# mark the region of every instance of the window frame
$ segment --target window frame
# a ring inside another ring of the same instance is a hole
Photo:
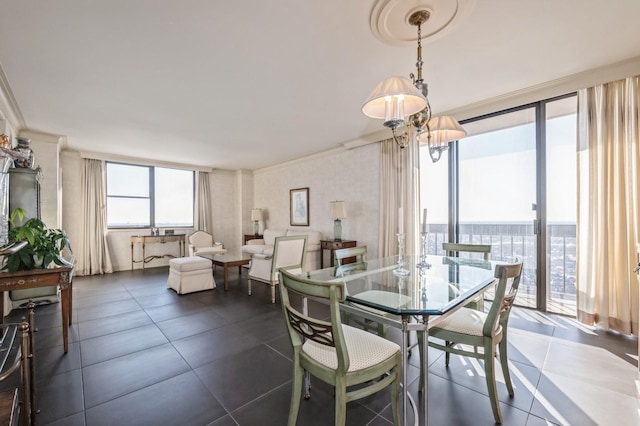
[[[139,229],[149,229],[159,227],[156,223],[156,215],[155,206],[156,202],[155,169],[164,169],[185,171],[191,173],[192,181],[191,187],[193,204],[192,206],[191,225],[177,225],[161,226],[164,228],[170,227],[171,228],[184,229],[193,228],[195,225],[195,209],[196,181],[195,170],[172,167],[166,167],[140,164],[117,161],[105,161],[105,201],[107,208],[107,229],[112,230]],[[149,184],[148,193],[148,197],[132,196],[110,195],[108,185],[108,165],[111,164],[136,167],[148,170],[148,180]],[[149,199],[149,224],[140,226],[117,226],[109,225],[108,218],[108,206],[110,197],[112,199]]]

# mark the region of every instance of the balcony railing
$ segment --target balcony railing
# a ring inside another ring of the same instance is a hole
[[[460,224],[460,243],[491,244],[492,248],[490,259],[495,260],[505,260],[516,257],[523,259],[523,274],[519,291],[519,299],[523,299],[536,294],[536,260],[535,243],[536,237],[533,233],[533,224],[529,223],[502,223]],[[568,302],[575,305],[576,289],[576,224],[548,224],[547,231],[548,260],[547,265],[547,280],[548,284],[547,295],[551,300]],[[429,231],[428,250],[430,254],[443,255],[442,243],[448,241],[448,228],[446,224],[429,224]]]

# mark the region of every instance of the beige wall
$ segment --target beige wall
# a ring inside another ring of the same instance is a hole
[[[377,256],[379,216],[379,180],[380,148],[378,142],[349,150],[340,151],[330,154],[297,161],[276,167],[256,171],[254,175],[254,193],[255,207],[263,209],[266,228],[279,229],[291,228],[300,230],[309,229],[321,231],[326,239],[333,239],[333,221],[330,216],[330,202],[336,200],[344,200],[348,218],[342,221],[342,239],[357,240],[359,245],[366,245],[372,258]],[[309,227],[291,227],[289,221],[289,189],[309,187],[309,200],[310,222]]]

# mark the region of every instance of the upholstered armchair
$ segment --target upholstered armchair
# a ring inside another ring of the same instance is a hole
[[[188,240],[189,256],[195,256],[199,254],[222,254],[226,253],[226,250],[222,244],[218,242],[214,242],[212,235],[204,231],[199,230],[189,235]]]
[[[284,236],[275,238],[273,252],[264,254],[253,254],[248,275],[248,294],[252,295],[252,281],[257,281],[270,285],[271,289],[271,303],[275,303],[276,297],[275,289],[278,282],[280,268],[287,270],[293,273],[302,273],[304,266],[308,238],[307,235],[298,235],[296,236]]]

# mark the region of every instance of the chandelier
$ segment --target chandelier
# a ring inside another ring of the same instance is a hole
[[[418,142],[427,144],[430,157],[434,163],[439,160],[443,151],[447,150],[449,142],[454,141],[466,136],[466,132],[452,116],[440,116],[432,117],[432,113],[428,98],[428,86],[424,81],[422,74],[422,41],[421,26],[430,18],[430,12],[426,10],[418,10],[410,15],[408,21],[412,25],[417,26],[417,74],[410,73],[411,80],[405,77],[391,77],[379,82],[362,107],[362,112],[369,117],[384,120],[383,125],[391,129],[394,140],[400,148],[405,148],[414,137]],[[404,127],[402,131],[397,130]]]

